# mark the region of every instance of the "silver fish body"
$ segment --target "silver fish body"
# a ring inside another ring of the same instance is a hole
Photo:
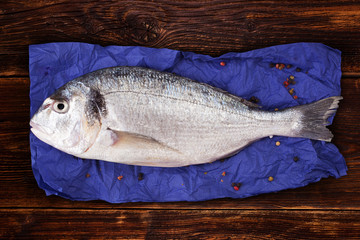
[[[334,113],[341,98],[336,96],[305,105],[274,112],[262,111],[255,104],[211,86],[169,73],[138,67],[114,67],[99,70],[77,78],[67,83],[46,100],[31,120],[32,132],[41,140],[65,152],[82,158],[93,159],[136,165],[167,167],[176,167],[211,162],[234,154],[253,142],[267,136],[276,135],[294,137],[302,137],[327,141],[331,141],[332,135],[325,126],[327,118]]]

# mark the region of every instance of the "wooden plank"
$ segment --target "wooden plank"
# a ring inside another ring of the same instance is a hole
[[[43,209],[38,210],[24,209],[1,209],[0,213],[2,217],[0,221],[0,238],[5,239],[21,239],[25,238],[38,239],[113,239],[222,239],[358,239],[360,232],[360,211],[299,211],[249,210],[245,211],[237,210],[125,210],[113,210]]]
[[[82,0],[78,1],[42,1],[35,3],[31,1],[22,0],[18,1],[1,1],[0,6],[0,76],[28,76],[28,45],[51,42],[70,41],[77,41],[107,45],[139,45],[160,48],[168,48],[218,56],[228,52],[241,52],[281,44],[297,42],[320,42],[339,49],[343,52],[343,72],[360,72],[360,5],[355,1],[346,0],[340,1],[335,0],[314,2],[309,0],[295,1],[221,1],[217,0],[211,1],[143,1],[86,1]]]
[[[131,203],[116,205],[109,204],[99,201],[93,202],[89,205],[96,208],[130,208],[204,209],[324,209],[339,209],[360,210],[360,119],[360,101],[358,97],[360,93],[360,78],[342,78],[342,94],[344,98],[341,104],[334,123],[331,127],[335,137],[334,142],[346,159],[349,168],[348,175],[339,179],[330,178],[303,188],[291,190],[244,199],[223,199],[197,203],[190,203],[184,202],[176,203]],[[38,188],[31,170],[28,133],[29,135],[29,101],[28,97],[29,91],[29,78],[0,78],[0,130],[0,149],[1,153],[0,170],[0,207],[29,207],[33,208],[44,207],[80,207],[85,208],[89,206],[87,202],[74,202],[53,196],[47,198],[44,192]]]
[[[360,239],[360,233],[360,101],[358,97],[360,93],[360,4],[355,1],[338,1],[334,0],[313,2],[308,0],[292,1],[219,1],[170,1],[120,0],[98,1],[94,0],[32,1],[0,1],[0,207],[0,239],[102,239],[106,238],[129,239],[172,239],[177,238],[208,239]],[[138,45],[159,48],[168,48],[218,56],[231,51],[241,52],[279,44],[298,42],[321,42],[342,51],[342,67],[343,73],[342,86],[344,98],[331,129],[335,136],[333,141],[345,157],[349,168],[348,175],[339,179],[329,178],[302,188],[294,189],[243,199],[220,199],[202,202],[140,203],[111,204],[100,201],[75,202],[55,196],[46,197],[44,192],[38,188],[31,169],[29,142],[29,112],[28,45],[57,41],[78,41],[104,45]]]

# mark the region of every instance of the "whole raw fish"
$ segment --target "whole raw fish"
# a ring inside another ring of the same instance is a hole
[[[342,97],[336,96],[324,99],[314,103],[272,112],[260,110],[255,104],[211,86],[169,73],[138,67],[113,67],[99,70],[82,76],[67,83],[46,99],[30,122],[31,130],[39,139],[52,146],[65,152],[81,158],[101,160],[135,165],[169,167],[175,167],[212,162],[236,153],[251,143],[264,137],[275,135],[307,138],[326,141],[330,141],[333,136],[326,127],[328,118],[335,112]]]

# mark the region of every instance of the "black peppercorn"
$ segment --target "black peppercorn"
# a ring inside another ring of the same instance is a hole
[[[253,103],[258,103],[259,101],[259,99],[254,96],[253,96],[248,100]]]

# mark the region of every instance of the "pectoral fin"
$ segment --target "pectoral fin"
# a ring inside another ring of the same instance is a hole
[[[160,162],[162,166],[171,166],[179,160],[183,159],[185,157],[179,151],[170,147],[165,144],[160,142],[153,138],[139,134],[135,133],[120,131],[113,130],[108,128],[106,131],[104,131],[101,137],[101,144],[106,148],[113,153],[112,156],[122,156],[123,160],[125,156],[129,160],[129,164],[149,166],[158,166]]]
[[[165,147],[168,148],[166,145],[161,143],[155,139],[150,137],[135,133],[128,132],[122,131],[118,131],[108,128],[106,133],[108,146],[115,147],[117,147],[123,145],[129,145],[141,147],[150,147],[148,146],[163,148]]]

